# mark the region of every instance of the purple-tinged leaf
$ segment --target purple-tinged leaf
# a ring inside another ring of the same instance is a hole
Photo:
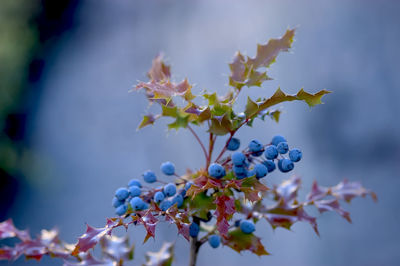
[[[174,244],[165,242],[162,247],[158,252],[147,252],[146,255],[146,261],[145,265],[148,266],[170,266],[172,263],[174,256]]]

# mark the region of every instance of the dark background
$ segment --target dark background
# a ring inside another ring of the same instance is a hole
[[[324,98],[325,104],[310,109],[303,103],[282,104],[283,113],[280,124],[255,122],[255,129],[246,128],[237,134],[245,144],[254,137],[267,142],[276,132],[285,135],[291,144],[303,150],[304,158],[294,171],[303,178],[302,196],[308,193],[313,179],[326,186],[336,184],[342,179],[359,180],[378,194],[379,202],[375,205],[371,199],[357,199],[345,209],[351,211],[353,224],[349,224],[336,214],[322,214],[319,220],[321,237],[317,238],[309,224],[295,224],[291,232],[281,229],[273,231],[265,221],[257,223],[257,230],[271,256],[259,258],[248,253],[238,254],[226,247],[213,250],[207,245],[200,251],[199,265],[219,264],[244,265],[398,265],[400,261],[398,197],[400,161],[400,74],[400,32],[399,3],[395,1],[193,1],[116,1],[98,0],[50,1],[5,0],[0,3],[0,72],[1,76],[0,113],[0,178],[1,220],[12,217],[18,227],[27,228],[35,235],[43,228],[59,227],[62,239],[73,243],[85,229],[85,223],[95,226],[103,226],[107,217],[114,215],[110,202],[115,189],[148,169],[159,171],[160,163],[170,159],[181,173],[188,167],[199,168],[203,162],[201,150],[188,131],[166,132],[165,121],[137,132],[136,128],[147,107],[144,95],[127,92],[139,80],[143,80],[154,56],[161,50],[165,53],[175,78],[179,80],[187,76],[197,92],[203,89],[224,93],[227,89],[229,69],[227,65],[237,49],[254,56],[257,44],[282,35],[289,26],[298,28],[292,52],[280,55],[268,74],[274,78],[261,88],[246,89],[245,93],[254,97],[270,95],[279,85],[285,91],[293,93],[302,87],[311,92],[326,88],[334,92]],[[136,244],[134,265],[143,263],[145,251],[159,249],[163,240],[173,241],[177,238],[175,228],[163,225],[158,228],[156,240],[141,245],[144,235],[143,228],[130,228],[129,235]],[[178,238],[176,248],[176,265],[187,265],[188,247],[184,239]],[[288,176],[277,173],[268,177],[267,184],[278,183]],[[58,260],[44,259],[39,265],[63,264]],[[19,259],[14,265],[33,265],[38,263]],[[245,103],[244,97],[238,106]]]

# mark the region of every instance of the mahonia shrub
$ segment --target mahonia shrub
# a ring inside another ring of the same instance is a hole
[[[177,171],[173,162],[163,162],[159,168],[165,177],[160,179],[153,170],[144,171],[141,179],[128,180],[110,196],[117,217],[108,218],[103,228],[95,228],[88,225],[86,231],[75,244],[67,244],[60,240],[56,230],[43,230],[39,236],[32,238],[27,231],[17,229],[10,220],[0,223],[0,239],[15,238],[20,240],[16,245],[0,247],[0,259],[15,260],[21,256],[40,260],[44,254],[63,259],[66,265],[122,265],[125,261],[133,259],[133,247],[126,237],[117,237],[111,233],[118,227],[143,226],[147,233],[143,242],[155,237],[157,225],[161,222],[175,224],[178,233],[190,243],[190,265],[195,265],[200,247],[207,242],[213,249],[225,245],[237,252],[248,251],[258,256],[269,255],[257,233],[255,224],[264,218],[274,229],[280,227],[288,229],[297,222],[308,222],[318,235],[317,219],[306,212],[305,207],[313,205],[319,212],[334,211],[351,223],[350,214],[342,208],[340,201],[350,202],[354,197],[370,195],[376,201],[376,195],[356,182],[343,181],[332,187],[321,186],[315,181],[305,199],[301,199],[297,196],[301,183],[300,177],[293,176],[277,185],[267,186],[264,181],[275,171],[289,174],[302,159],[302,150],[292,147],[283,136],[278,135],[266,140],[247,140],[245,145],[234,134],[244,126],[252,127],[254,119],[279,121],[281,111],[273,108],[278,104],[290,101],[302,101],[311,107],[321,103],[321,98],[330,92],[326,90],[310,93],[301,89],[295,95],[287,94],[278,88],[270,97],[254,99],[248,98],[244,109],[240,112],[234,110],[235,104],[245,87],[260,87],[263,82],[271,79],[266,72],[280,52],[286,52],[291,48],[295,30],[290,28],[281,38],[270,40],[266,45],[258,45],[256,56],[252,58],[236,53],[230,66],[229,84],[231,89],[223,96],[205,91],[197,95],[192,93],[192,87],[187,79],[177,83],[171,79],[170,67],[165,64],[161,55],[156,57],[148,74],[149,81],[139,83],[133,90],[144,91],[150,104],[159,105],[159,114],[145,114],[138,128],[146,127],[166,116],[174,121],[167,125],[169,129],[187,129],[192,133],[204,154],[205,164],[196,170]],[[174,257],[173,244],[165,242],[160,251],[146,253],[146,265],[171,265]],[[206,128],[208,143],[204,144],[195,131],[195,127]],[[214,146],[217,138],[224,138],[225,144],[221,151],[215,151]],[[92,250],[98,244],[101,248],[100,256],[95,257]],[[271,206],[266,206],[264,199],[274,202]]]

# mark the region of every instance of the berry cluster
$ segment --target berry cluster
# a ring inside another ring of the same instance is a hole
[[[248,177],[254,176],[258,179],[265,177],[269,173],[275,170],[277,165],[281,172],[286,173],[294,169],[294,163],[300,161],[302,157],[302,152],[298,149],[289,149],[289,145],[284,137],[278,135],[273,137],[272,141],[268,145],[263,145],[259,140],[253,140],[249,143],[248,148],[241,152],[235,152],[223,164],[214,163],[209,166],[208,171],[209,175],[214,178],[220,179],[226,176],[226,169],[232,169],[237,179],[242,179]],[[227,150],[234,151],[238,150],[240,146],[240,140],[236,138],[231,138],[227,145]],[[258,158],[264,154],[265,159]],[[284,154],[289,154],[287,159]]]
[[[178,208],[182,207],[186,192],[190,187],[192,183],[186,181],[182,189],[178,190],[175,183],[171,183],[165,184],[163,187],[159,187],[146,193],[142,193],[143,188],[139,179],[133,179],[129,182],[127,187],[122,187],[116,190],[115,195],[112,201],[112,204],[115,209],[116,214],[120,216],[124,215],[129,210],[136,211],[140,211],[148,209],[149,205],[152,201],[163,211],[164,211],[176,204]],[[164,162],[160,168],[163,173],[168,176],[175,175],[175,167],[173,163],[169,162]],[[147,183],[153,183],[158,181],[156,175],[153,171],[149,170],[142,173],[143,180]]]

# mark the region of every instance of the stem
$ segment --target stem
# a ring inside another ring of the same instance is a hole
[[[189,130],[194,136],[200,145],[202,149],[205,156],[206,161],[210,160],[208,158],[208,157],[206,149],[204,145],[198,136],[192,128],[188,125],[187,127]]]
[[[201,246],[201,242],[197,240],[197,236],[196,238],[191,238],[190,243],[190,257],[189,266],[196,266],[197,257],[199,250]]]
[[[209,133],[209,151],[208,153],[206,165],[206,168],[207,170],[211,162],[213,149],[214,147],[215,139],[216,139],[213,134],[214,133]]]

